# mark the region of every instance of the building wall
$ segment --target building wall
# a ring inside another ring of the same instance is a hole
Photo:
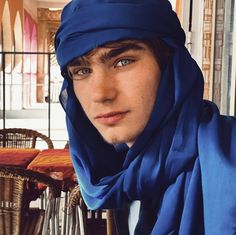
[[[0,23],[0,30],[1,34],[0,41],[0,51],[7,52],[21,52],[25,51],[30,52],[37,52],[37,27],[36,23],[30,14],[24,9],[23,0],[0,0],[1,12]],[[4,65],[5,79],[6,83],[5,87],[6,95],[6,109],[19,109],[29,107],[31,103],[36,99],[32,98],[35,96],[34,92],[36,85],[36,68],[37,56],[35,55],[9,54],[1,54],[0,59],[0,70],[3,70],[3,62],[5,61]],[[2,100],[2,94],[0,94],[0,100]]]
[[[212,62],[213,54],[213,45],[212,45],[214,38],[213,40],[214,34],[214,14],[214,0],[205,0],[204,5],[203,36],[203,46],[202,44],[203,49],[202,68],[203,73],[205,81],[205,86],[204,95],[206,99],[208,99],[212,100],[212,83],[213,77],[212,79],[213,71],[213,66]]]
[[[223,0],[219,2],[219,10],[221,6],[224,10],[223,31],[222,45],[221,48],[222,48],[221,55],[222,53],[221,75],[221,79],[220,83],[221,83],[220,89],[221,93],[221,101],[220,99],[221,107],[221,113],[227,114],[236,115],[236,96],[235,98],[236,82],[236,16],[235,18],[236,12],[236,0]]]
[[[9,19],[6,20],[7,24],[4,23],[3,28],[4,27],[6,27],[6,31],[7,30],[11,32],[11,36],[10,40],[11,40],[13,44],[14,38],[14,29],[17,16],[18,15],[19,15],[22,32],[21,38],[20,35],[17,35],[16,40],[19,40],[24,38],[23,35],[25,33],[24,29],[25,21],[25,13],[29,21],[31,27],[32,24],[30,23],[34,22],[34,24],[38,22],[34,19],[37,19],[37,14],[35,15],[31,15],[33,14],[29,13],[32,12],[32,8],[35,7],[35,12],[37,12],[37,7],[31,4],[30,7],[28,5],[28,9],[31,9],[28,13],[27,9],[26,11],[24,11],[24,7],[23,0],[0,0],[0,22],[3,22],[4,8],[6,12],[6,10],[9,11]],[[2,26],[3,25],[1,23],[0,26],[0,30]],[[8,5],[7,10],[6,8],[7,4]],[[32,3],[35,1],[31,1]],[[9,26],[9,22],[10,20],[10,24]],[[8,50],[10,49],[8,48],[7,48]]]
[[[216,4],[216,8],[215,27],[214,50],[213,71],[213,86],[212,93],[213,91],[212,98],[215,103],[216,103],[218,107],[221,107],[221,102],[222,96],[221,91],[222,71],[222,60],[223,54],[224,32],[224,5],[225,1],[223,0],[218,0]]]
[[[183,28],[186,34],[186,46],[192,56],[196,61],[201,69],[202,70],[205,81],[204,97],[207,99],[212,99],[212,80],[213,68],[212,61],[213,57],[212,42],[214,33],[213,4],[214,0],[200,0],[196,1],[184,0],[178,0],[176,3],[176,10],[180,20]]]
[[[23,0],[17,0],[19,1],[11,0],[0,0],[0,22],[2,22],[2,24],[0,24],[0,30],[2,30],[2,25],[4,28],[4,30],[9,32],[8,37],[10,36],[10,38],[6,38],[6,40],[8,43],[8,50],[11,49],[14,39],[14,27],[17,14],[20,16],[20,20],[21,28],[23,27]],[[4,14],[5,15],[8,14],[9,14],[9,19],[4,19],[3,18]],[[7,13],[2,11],[7,11]],[[3,21],[3,19],[4,20],[4,24]],[[9,24],[10,21],[10,26]]]
[[[11,28],[13,28],[15,19],[15,18],[18,11],[22,20],[23,14],[23,0],[19,0],[15,1],[16,0],[0,0],[0,20],[2,19],[3,11],[5,4],[5,2],[8,2],[10,11],[10,24]]]
[[[22,1],[24,2],[24,8],[31,16],[34,20],[35,21],[37,22],[37,1],[27,0]]]
[[[235,94],[236,86],[235,88],[236,64],[236,42],[234,38],[236,39],[236,35],[235,0],[205,0],[204,8],[203,39],[203,72],[205,80],[205,98],[212,100],[218,107],[221,113],[225,114],[236,115]]]
[[[61,12],[60,10],[56,11],[51,11],[48,9],[42,8],[38,8],[38,14],[37,12],[38,18],[38,51],[41,52],[50,52],[50,53],[54,52],[54,46],[51,46],[52,42],[54,42],[54,35],[59,25]],[[37,78],[37,83],[40,84],[44,84],[46,79],[45,74],[45,67],[47,71],[48,61],[48,56],[47,58],[40,56],[38,56],[38,60],[37,69],[38,73]],[[45,98],[47,95],[44,90],[42,86],[39,86],[37,92],[37,102],[44,102]],[[55,55],[50,55],[50,57],[51,67],[55,56]],[[50,36],[53,35],[53,37]],[[53,48],[53,50],[50,49]]]
[[[236,51],[236,13],[235,0],[200,0],[196,1],[184,0],[176,0],[176,10],[186,34],[186,46],[194,59],[196,60],[203,73],[205,83],[204,92],[204,98],[215,102],[222,113],[234,115],[235,113],[235,89],[236,77]],[[191,1],[193,5],[191,9]],[[192,19],[190,16],[192,13]],[[190,23],[190,17],[192,20]]]

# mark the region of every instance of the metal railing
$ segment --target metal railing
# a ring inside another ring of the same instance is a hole
[[[37,60],[38,60],[40,56],[43,57],[43,68],[41,68],[41,71],[43,71],[44,79],[46,80],[43,86],[43,91],[46,86],[47,86],[47,98],[45,95],[45,99],[47,104],[47,116],[48,124],[47,129],[48,133],[47,134],[50,138],[51,130],[51,106],[53,102],[58,101],[57,98],[59,94],[60,86],[61,85],[57,82],[53,82],[51,79],[52,57],[54,57],[56,53],[44,52],[8,52],[2,51],[4,52],[0,52],[0,70],[1,74],[0,77],[1,79],[0,84],[2,87],[2,98],[1,102],[2,108],[2,128],[6,128],[6,88],[8,84],[6,82],[6,78],[7,74],[11,74],[11,77],[14,69],[14,66],[12,66],[17,55],[21,55],[22,57],[21,61],[23,64],[21,70],[22,80],[23,82],[24,76],[24,56],[28,56],[35,55]],[[8,62],[10,61],[12,70],[11,68],[9,71],[9,66],[5,63]],[[22,95],[23,98],[23,86],[21,83],[22,87]],[[37,74],[37,73],[33,74],[36,78]],[[38,85],[36,82],[36,90],[38,89],[37,85]],[[14,86],[16,84],[10,84],[10,86]],[[25,109],[22,104],[22,109],[26,110]],[[36,65],[36,70],[38,66],[39,65]],[[7,56],[12,58],[7,58]],[[45,72],[45,68],[46,66],[46,70]],[[6,70],[7,67],[7,72]],[[2,80],[2,85],[1,83]]]

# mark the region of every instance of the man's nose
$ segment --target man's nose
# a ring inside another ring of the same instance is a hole
[[[116,85],[116,83],[108,71],[101,70],[100,72],[94,73],[94,75],[92,81],[92,93],[91,95],[94,102],[110,102],[114,100],[117,96],[117,92],[118,92]]]

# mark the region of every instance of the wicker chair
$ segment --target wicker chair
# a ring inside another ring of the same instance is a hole
[[[84,202],[80,192],[79,186],[77,186],[71,191],[70,195],[69,202],[68,206],[72,220],[71,227],[71,234],[92,235],[96,234],[97,235],[118,235],[118,233],[115,224],[115,219],[114,212],[111,210],[98,210],[94,211],[88,210]]]
[[[29,129],[17,128],[7,128],[5,129],[0,129],[0,147],[22,148],[35,148],[36,146],[36,140],[40,140],[45,142],[48,148],[53,148],[53,144],[49,137],[45,135],[34,130]]]
[[[69,141],[67,141],[64,147],[64,149],[69,149]]]
[[[48,221],[52,215],[52,208],[55,202],[55,198],[59,196],[60,192],[55,181],[50,177],[40,173],[20,168],[6,167],[1,166],[0,171],[0,235],[42,235],[42,230],[44,227],[44,233],[45,235],[48,228]],[[49,197],[47,209],[43,210],[38,208],[30,208],[29,205],[32,198],[32,188],[36,183],[41,183],[46,185],[49,189]]]

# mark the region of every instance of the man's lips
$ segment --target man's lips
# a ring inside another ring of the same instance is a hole
[[[97,115],[95,118],[99,123],[106,125],[113,125],[120,121],[120,120],[124,118],[129,111],[122,112],[118,111],[114,111],[116,112],[111,112]]]

